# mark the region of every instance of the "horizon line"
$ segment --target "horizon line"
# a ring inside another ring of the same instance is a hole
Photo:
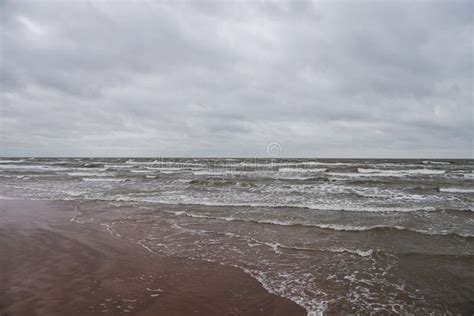
[[[7,158],[63,158],[67,159],[76,158],[85,158],[92,159],[96,158],[109,159],[115,158],[130,159],[188,159],[192,158],[195,159],[360,159],[358,160],[367,159],[374,159],[405,160],[421,160],[425,159],[438,160],[474,160],[474,157],[452,158],[446,157],[442,158],[424,157],[407,158],[399,157],[298,157],[294,156],[292,157],[288,156],[284,157],[271,157],[267,156],[257,157],[256,156],[252,157],[246,156],[247,157],[227,156],[0,156],[0,159]]]

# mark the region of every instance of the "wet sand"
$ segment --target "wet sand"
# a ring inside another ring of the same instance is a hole
[[[74,202],[54,201],[14,201],[0,200],[0,315],[102,315],[106,314],[163,315],[304,315],[305,311],[293,302],[269,293],[254,279],[239,269],[202,261],[166,257],[149,253],[144,249],[125,240],[110,236],[104,227],[73,223],[69,220],[74,216]]]

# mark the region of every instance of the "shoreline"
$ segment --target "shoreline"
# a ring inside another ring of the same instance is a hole
[[[164,314],[169,315],[243,315],[305,315],[306,311],[300,306],[289,300],[267,292],[259,282],[240,269],[204,261],[162,256],[158,254],[153,254],[131,242],[111,236],[105,229],[91,225],[74,223],[69,220],[74,217],[76,201],[40,200],[0,200],[0,264],[2,268],[0,275],[0,315],[95,315],[99,314],[150,315]]]

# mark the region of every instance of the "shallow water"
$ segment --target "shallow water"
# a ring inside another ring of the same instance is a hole
[[[407,160],[215,159],[111,159],[99,158],[17,159],[0,159],[0,194],[3,198],[70,199],[82,201],[75,221],[102,224],[113,234],[132,240],[153,252],[213,261],[242,268],[256,278],[270,291],[293,300],[312,313],[327,311],[362,313],[371,311],[409,313],[472,313],[474,309],[474,160]]]

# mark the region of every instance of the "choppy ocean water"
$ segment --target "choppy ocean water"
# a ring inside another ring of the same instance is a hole
[[[269,291],[293,300],[314,314],[329,312],[365,313],[372,312],[473,314],[474,308],[474,160],[371,160],[331,159],[211,159],[63,158],[2,158],[0,162],[0,197],[6,199],[56,199],[81,201],[75,219],[77,223],[90,222],[104,225],[112,234],[132,240],[150,251],[169,255],[203,259],[241,268],[259,280]]]

